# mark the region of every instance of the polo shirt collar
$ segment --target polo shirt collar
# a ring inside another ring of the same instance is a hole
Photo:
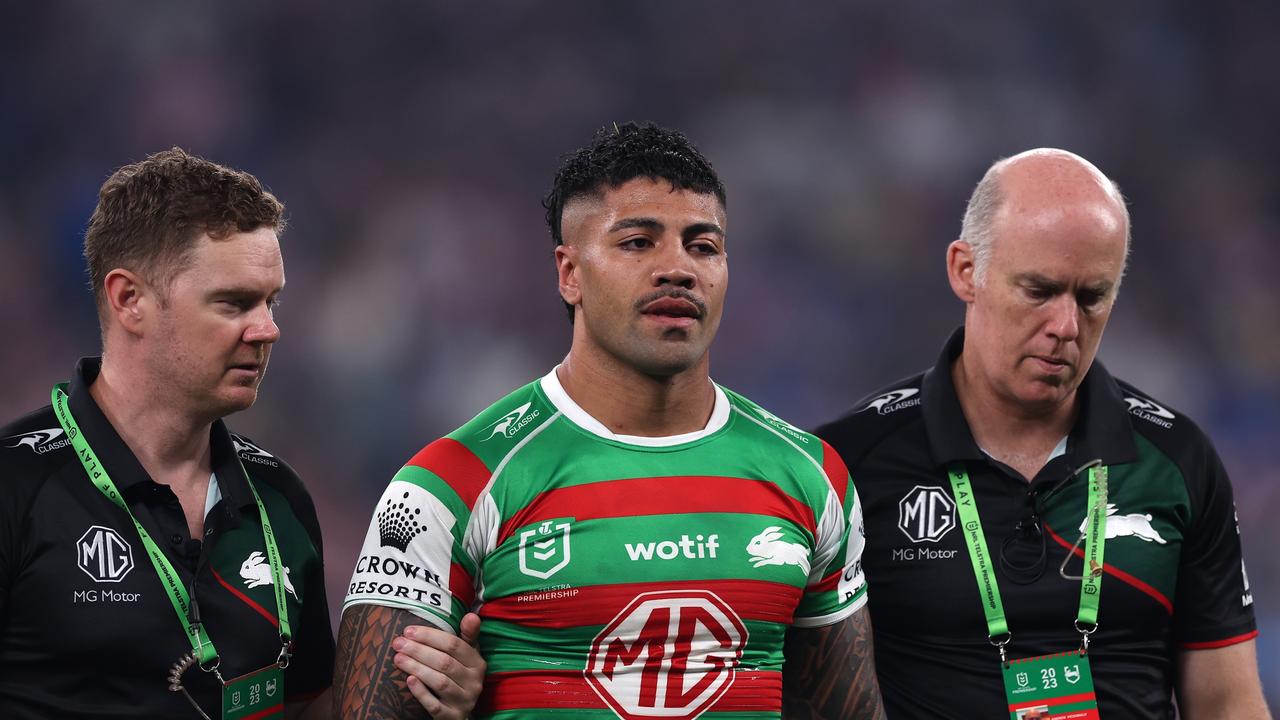
[[[1107,465],[1116,465],[1136,461],[1137,450],[1128,416],[1128,410],[1118,383],[1096,358],[1077,391],[1081,404],[1079,417],[1068,438],[1067,457],[1073,467],[1097,458]],[[952,365],[963,349],[964,331],[963,326],[954,331],[945,344],[935,365],[924,374],[921,390],[921,405],[931,456],[936,465],[943,466],[955,461],[986,460],[986,456],[977,445],[959,402],[951,372]]]
[[[127,498],[132,497],[131,488],[153,482],[134,454],[105,416],[88,389],[100,374],[101,357],[86,357],[79,361],[70,383],[68,404],[72,415],[97,456],[122,494]],[[213,423],[210,434],[212,463],[218,486],[230,519],[238,517],[238,509],[254,504],[253,495],[248,485],[231,437],[222,419]]]

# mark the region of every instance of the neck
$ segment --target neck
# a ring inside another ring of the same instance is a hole
[[[714,408],[716,392],[707,372],[708,362],[706,357],[689,370],[670,376],[651,376],[617,361],[602,361],[574,348],[557,370],[558,377],[567,394],[585,411],[615,433],[648,437],[660,437],[695,432],[705,427]]]
[[[952,365],[951,373],[961,407],[975,441],[988,454],[1022,473],[1027,480],[1033,478],[1046,463],[1050,453],[1070,431],[1075,422],[1078,410],[1077,393],[1073,392],[1063,401],[1054,405],[1029,407],[999,393],[981,376],[977,367],[966,363],[963,351]]]
[[[91,395],[108,420],[154,481],[172,486],[181,498],[184,492],[206,488],[212,468],[210,444],[211,420],[193,417],[183,412],[173,403],[159,399],[152,393],[160,384],[150,382],[124,370],[111,361],[110,356],[104,356],[99,376],[89,389]]]

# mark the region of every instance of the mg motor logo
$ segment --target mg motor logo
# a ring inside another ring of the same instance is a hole
[[[80,569],[97,582],[118,582],[124,578],[134,566],[131,547],[115,529],[95,525],[90,527],[77,542],[77,563]]]
[[[898,528],[915,543],[936,542],[956,526],[955,511],[955,503],[947,493],[939,486],[917,486],[899,501],[899,513]]]
[[[693,719],[708,709],[731,687],[748,633],[740,618],[720,597],[706,590],[650,592],[639,595],[595,637],[585,672],[586,679],[599,696],[624,720],[646,718]]]

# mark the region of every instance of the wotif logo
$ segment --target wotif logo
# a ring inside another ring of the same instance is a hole
[[[736,669],[748,637],[747,629],[732,608],[713,592],[699,590],[650,592],[638,595],[594,638],[584,675],[595,692],[623,719],[654,718],[690,720],[702,714],[726,693],[734,681]]]
[[[683,533],[679,541],[667,540],[645,543],[625,543],[627,553],[631,561],[652,560],[656,557],[661,560],[670,560],[680,557],[691,559],[715,558],[719,546],[717,533],[705,538],[701,533],[692,538]]]
[[[507,413],[501,418],[485,429],[492,429],[491,434],[483,441],[487,442],[500,435],[506,438],[512,438],[522,429],[538,417],[541,411],[536,410],[526,415],[532,403],[528,402]]]
[[[885,393],[871,400],[864,409],[875,408],[879,414],[886,415],[898,410],[918,405],[921,399],[917,397],[919,390],[915,388],[903,388]]]
[[[134,562],[130,545],[115,529],[96,525],[90,527],[81,537],[77,543],[77,566],[96,582],[119,582],[134,568]]]

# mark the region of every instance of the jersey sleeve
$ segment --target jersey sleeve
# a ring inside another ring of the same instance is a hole
[[[1175,600],[1174,626],[1175,638],[1183,649],[1205,649],[1225,646],[1250,639],[1257,635],[1251,595],[1243,562],[1239,529],[1230,481],[1218,455],[1205,438],[1205,450],[1189,470],[1195,475],[1189,484],[1193,500],[1193,518],[1180,563]]]
[[[465,533],[475,501],[490,476],[487,467],[463,445],[446,437],[427,446],[396,474],[377,503],[342,608],[362,604],[375,604],[404,609],[439,628],[456,634],[463,616],[474,603],[475,562],[464,550]]]
[[[867,588],[862,569],[861,558],[865,542],[865,536],[861,505],[848,470],[838,453],[823,441],[823,470],[828,487],[825,503],[816,531],[812,566],[809,581],[795,614],[793,624],[797,627],[821,627],[839,622],[865,605],[867,598]]]

